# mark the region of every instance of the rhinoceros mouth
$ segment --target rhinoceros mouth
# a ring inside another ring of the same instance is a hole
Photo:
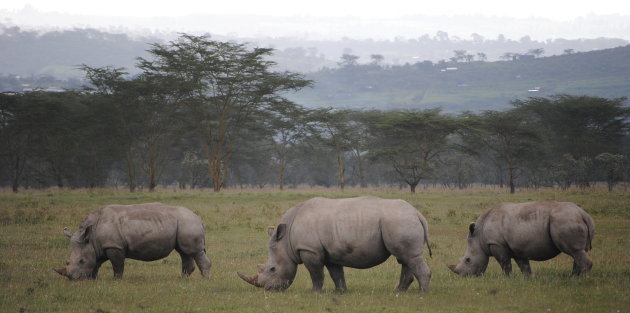
[[[292,280],[287,280],[285,281],[280,283],[274,284],[269,284],[264,286],[264,289],[268,291],[283,291],[287,289],[292,284]]]

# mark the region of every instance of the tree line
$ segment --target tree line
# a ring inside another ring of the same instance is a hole
[[[158,185],[185,188],[211,188],[216,192],[227,186],[273,186],[282,189],[303,184],[340,187],[378,185],[407,186],[413,193],[420,184],[439,184],[454,188],[465,188],[474,183],[495,184],[508,187],[512,193],[519,187],[557,186],[564,189],[573,185],[587,187],[598,181],[606,181],[610,190],[619,182],[629,179],[628,153],[630,108],[625,105],[626,98],[611,99],[587,96],[561,95],[514,100],[509,110],[445,114],[438,109],[422,110],[343,110],[331,108],[308,109],[286,98],[293,92],[314,84],[297,73],[276,71],[271,49],[253,48],[238,43],[215,41],[208,37],[183,34],[176,40],[163,44],[153,44],[148,51],[149,57],[136,59],[140,74],[129,76],[123,68],[82,66],[90,86],[61,92],[41,91],[0,93],[0,183],[16,192],[21,188],[43,188],[53,186],[61,188],[126,187],[132,192],[140,188],[154,190]]]

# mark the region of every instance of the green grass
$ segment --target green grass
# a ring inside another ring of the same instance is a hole
[[[154,193],[140,192],[131,194],[121,190],[27,191],[16,194],[0,191],[0,312],[348,312],[626,312],[630,307],[630,204],[630,194],[620,191],[609,193],[602,190],[523,190],[512,196],[500,189],[486,188],[463,190],[422,189],[417,193],[382,188],[362,190],[299,189],[282,192],[270,190],[228,190],[223,192],[162,190]],[[281,215],[291,206],[314,196],[348,197],[366,194],[407,200],[425,215],[429,221],[433,258],[426,257],[433,274],[430,293],[419,294],[417,282],[405,293],[394,292],[401,267],[392,259],[377,267],[365,270],[346,269],[348,293],[334,293],[332,281],[327,276],[322,294],[314,294],[309,291],[311,283],[307,271],[300,265],[294,284],[284,293],[265,292],[241,281],[234,272],[255,273],[257,264],[266,261],[266,227],[277,223]],[[61,229],[66,225],[74,231],[88,212],[110,203],[128,204],[154,201],[186,206],[201,216],[206,226],[206,246],[213,264],[210,280],[205,280],[196,271],[190,278],[179,278],[180,260],[176,252],[165,259],[153,262],[127,260],[123,280],[114,281],[110,263],[103,264],[98,280],[71,282],[53,272],[50,268],[62,266],[70,254],[69,244]],[[477,278],[461,278],[451,273],[445,265],[457,262],[464,252],[467,225],[486,209],[501,201],[527,201],[539,199],[551,199],[576,202],[592,215],[596,224],[596,235],[590,255],[594,263],[592,275],[582,278],[570,277],[572,259],[564,254],[550,261],[532,263],[534,278],[526,279],[517,271],[509,279],[503,276],[496,261],[492,260],[485,276]]]

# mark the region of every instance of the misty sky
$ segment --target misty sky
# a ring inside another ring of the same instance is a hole
[[[573,19],[590,14],[604,15],[609,14],[630,15],[630,1],[612,0],[587,1],[583,0],[538,0],[516,1],[486,0],[456,0],[422,1],[398,0],[379,1],[351,0],[347,1],[331,0],[315,0],[307,1],[285,0],[224,0],[196,1],[192,0],[166,1],[159,0],[149,1],[110,0],[106,1],[62,0],[12,0],[3,2],[0,9],[11,10],[19,10],[28,5],[38,10],[43,11],[86,15],[151,17],[160,16],[179,16],[193,14],[249,14],[279,16],[287,16],[302,15],[316,17],[329,17],[350,16],[372,18],[388,18],[412,15],[470,15],[481,14],[489,16],[522,18],[541,17],[560,21]]]

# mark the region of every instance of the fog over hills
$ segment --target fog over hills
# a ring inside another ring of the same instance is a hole
[[[288,37],[311,40],[340,40],[344,38],[360,39],[389,40],[418,38],[426,34],[433,35],[440,31],[446,32],[452,37],[470,39],[473,33],[492,39],[502,35],[507,38],[517,40],[525,36],[541,41],[558,38],[570,39],[607,37],[630,40],[630,15],[598,15],[592,14],[569,20],[554,20],[543,18],[514,18],[478,15],[445,15],[441,16],[415,15],[396,18],[383,18],[348,16],[342,17],[317,17],[309,15],[288,16],[238,15],[215,15],[203,14],[174,17],[144,17],[79,15],[39,11],[29,6],[19,10],[0,9],[0,22],[6,25],[15,25],[25,29],[65,29],[90,27],[108,31],[122,32],[144,36],[148,35],[170,39],[178,32],[207,33],[222,36],[254,38],[275,37]]]

